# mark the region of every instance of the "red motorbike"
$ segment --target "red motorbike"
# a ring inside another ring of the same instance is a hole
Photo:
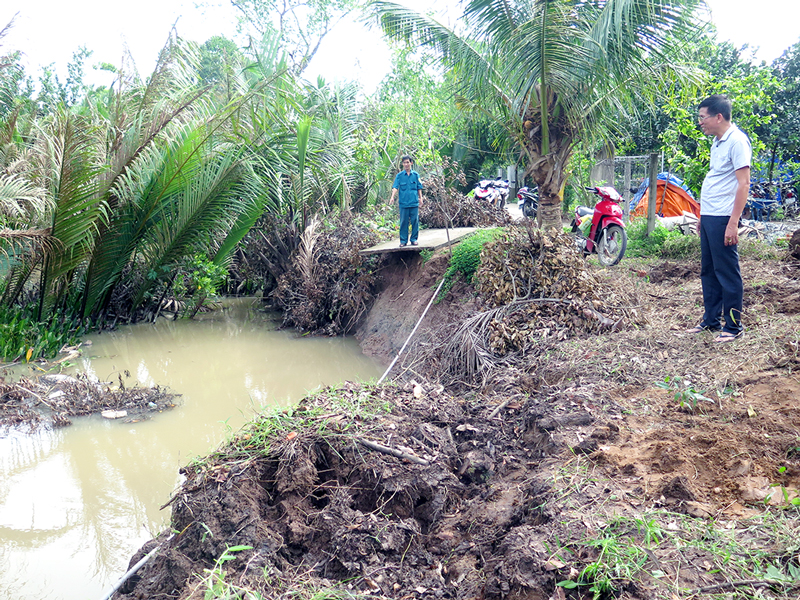
[[[572,223],[572,231],[575,235],[578,245],[585,255],[596,253],[602,266],[611,266],[616,264],[623,258],[627,244],[627,235],[623,219],[623,211],[619,204],[624,201],[618,192],[612,187],[585,187],[586,190],[599,196],[599,200],[594,207],[576,206],[575,217]]]

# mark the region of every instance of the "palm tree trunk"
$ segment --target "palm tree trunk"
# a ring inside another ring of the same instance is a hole
[[[541,220],[541,228],[546,231],[553,229],[560,231],[562,226],[561,221],[561,200],[559,196],[550,194],[545,195],[540,192],[539,213]]]

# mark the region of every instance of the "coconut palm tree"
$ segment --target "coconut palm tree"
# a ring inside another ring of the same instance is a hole
[[[560,194],[566,179],[566,168],[578,142],[587,138],[608,139],[611,132],[617,131],[629,96],[652,89],[652,83],[688,75],[676,58],[681,39],[693,33],[699,0],[466,0],[460,32],[394,3],[378,0],[372,5],[383,29],[390,38],[411,42],[435,51],[452,74],[459,105],[465,112],[485,115],[500,123],[508,134],[508,146],[516,150],[527,175],[539,185],[542,226],[560,228]]]

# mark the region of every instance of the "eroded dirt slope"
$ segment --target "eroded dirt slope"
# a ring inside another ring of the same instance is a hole
[[[543,328],[522,350],[497,357],[489,377],[442,385],[430,349],[442,348],[464,316],[486,310],[466,286],[432,309],[407,359],[399,364],[395,386],[350,385],[309,398],[294,414],[263,418],[202,463],[185,468],[186,481],[171,501],[172,529],[144,547],[132,563],[159,544],[159,551],[115,598],[203,598],[247,588],[270,598],[359,595],[388,598],[555,598],[796,598],[800,525],[794,500],[800,479],[800,442],[798,318],[790,302],[799,289],[797,264],[744,262],[747,334],[734,344],[714,345],[711,335],[686,336],[682,331],[699,317],[700,287],[692,264],[635,264],[592,274],[637,316],[599,334]],[[387,359],[401,346],[429,298],[446,259],[436,258],[426,263],[398,264],[384,273],[386,287],[362,330],[365,347]]]

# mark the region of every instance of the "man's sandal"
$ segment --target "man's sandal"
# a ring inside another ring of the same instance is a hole
[[[715,329],[701,325],[697,325],[693,327],[685,330],[685,333],[690,334],[696,334],[701,333],[705,331],[719,331],[719,329]]]
[[[714,340],[715,344],[716,343],[722,344],[731,342],[739,338],[743,335],[743,330],[735,334],[728,332],[723,332],[718,335]]]

